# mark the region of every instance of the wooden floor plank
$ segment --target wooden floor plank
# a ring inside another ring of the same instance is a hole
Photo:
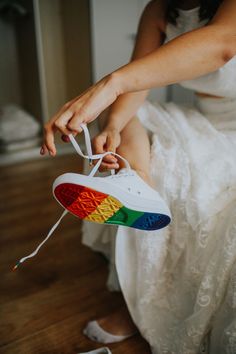
[[[43,159],[5,167],[1,169],[0,178],[1,191],[0,206],[0,266],[1,272],[0,295],[0,354],[72,354],[90,350],[103,346],[88,340],[81,332],[87,321],[109,313],[120,306],[123,301],[121,293],[110,293],[106,288],[106,282],[108,270],[107,262],[102,255],[93,252],[81,244],[81,224],[80,220],[71,215],[67,215],[50,240],[40,251],[37,257],[26,262],[14,273],[11,269],[16,261],[31,252],[46,235],[48,231],[60,215],[62,209],[53,198],[51,189],[54,179],[59,175],[67,171],[78,172],[82,170],[82,160],[75,155],[69,155],[48,159]],[[109,346],[114,354],[150,354],[150,348],[139,334],[129,340]]]

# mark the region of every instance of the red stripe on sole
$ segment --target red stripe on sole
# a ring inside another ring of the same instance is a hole
[[[68,210],[75,215],[82,219],[88,216],[96,210],[96,209],[108,195],[83,186],[78,185],[69,183],[63,183],[56,187],[54,192],[56,197],[61,204]]]

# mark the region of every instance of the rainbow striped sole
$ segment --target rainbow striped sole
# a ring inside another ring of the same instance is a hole
[[[55,196],[62,206],[68,210],[68,211],[81,219],[101,224],[106,224],[121,225],[143,230],[155,230],[160,229],[168,225],[170,221],[170,217],[166,215],[155,213],[149,213],[135,210],[128,208],[117,199],[112,196],[90,188],[81,185],[70,183],[64,183],[57,185],[54,191]]]

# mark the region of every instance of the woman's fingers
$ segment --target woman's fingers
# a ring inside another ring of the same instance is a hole
[[[62,133],[62,137],[63,141],[67,142],[70,140],[69,139],[68,135],[72,133],[72,131],[68,130],[67,126],[68,122],[73,115],[72,111],[66,111],[61,113],[61,115],[57,118],[56,118],[45,125],[44,130],[44,144],[40,152],[43,156],[47,151],[52,156],[56,156],[56,149],[54,139],[54,134],[56,130],[58,130]],[[75,135],[74,131],[72,135]]]
[[[101,133],[101,134],[95,137],[92,142],[93,147],[95,155],[96,154],[101,154],[106,152],[106,151],[107,135],[103,133]],[[106,155],[103,160],[109,163],[113,162],[113,163],[117,162],[117,160],[114,156],[110,155]],[[93,162],[96,163],[96,162],[97,161]]]
[[[48,151],[51,156],[55,156],[56,154],[56,149],[54,139],[54,132],[53,128],[51,124],[47,125],[45,125],[44,132],[44,143],[43,148],[45,145]],[[42,149],[45,150],[45,149],[46,148]]]
[[[119,164],[117,163],[108,163],[102,162],[99,168],[100,173],[101,172],[103,172],[113,169],[119,169]]]
[[[112,155],[107,155],[104,157],[99,169],[100,171],[102,170],[104,171],[110,169],[115,169],[119,168],[118,160]],[[94,166],[98,161],[99,160],[95,160],[92,162]]]
[[[66,143],[70,142],[69,136],[68,135],[64,135],[64,133],[61,137],[62,141]]]
[[[93,149],[95,154],[100,154],[105,152],[106,136],[106,135],[102,133],[98,135],[92,139],[92,143]]]
[[[69,128],[69,123],[72,118],[73,118],[74,114],[73,109],[72,111],[71,109],[64,112],[55,120],[54,124],[57,129],[64,135],[68,135],[74,130]]]
[[[115,152],[117,147],[117,143],[116,138],[117,137],[108,135],[107,138],[107,151],[110,151]]]
[[[94,152],[96,154],[101,154],[106,152],[107,151],[106,146],[107,137],[103,135],[99,135],[101,136],[96,137],[93,142]],[[117,161],[116,157],[110,154],[104,157],[103,160],[104,161],[108,163],[113,163],[117,162]]]
[[[46,149],[53,157],[56,153],[56,150],[54,140],[54,134],[58,129],[62,134],[63,136],[71,134],[82,133],[81,123],[88,123],[94,120],[105,109],[116,100],[119,91],[114,84],[113,76],[108,75],[79,96],[68,102],[57,112],[57,114],[50,119],[49,123],[46,124],[44,138],[44,147],[42,147],[41,153],[45,155]],[[104,145],[98,147],[98,153],[105,152]],[[67,138],[62,137],[64,141],[68,141]]]
[[[67,111],[69,106],[71,105],[72,101],[70,101],[63,106],[44,126],[44,142],[40,151],[40,155],[45,155],[48,151],[53,157],[56,153],[56,149],[54,141],[54,135],[57,128],[55,123],[60,116],[66,111]],[[65,135],[69,134],[66,130]]]
[[[45,144],[43,144],[40,150],[40,154],[43,155],[45,155],[48,151],[48,150]]]
[[[104,131],[93,139],[93,144],[94,150],[96,154],[103,153],[107,151],[111,151],[115,152],[116,148],[119,144],[119,139],[115,137],[114,133],[113,135],[112,133],[110,137],[110,133]],[[118,161],[116,157],[114,155],[110,154],[104,157],[100,167],[99,170],[100,172],[112,169],[118,169],[119,167]],[[97,161],[94,161],[93,164],[96,164]]]
[[[72,119],[68,122],[67,127],[70,131],[73,131],[77,133],[81,133],[82,131],[81,125],[82,123],[86,123],[87,122],[86,119],[84,119],[79,115],[75,112],[75,113]]]
[[[105,134],[100,134],[96,136],[92,139],[92,145],[94,154],[101,154],[105,152],[104,147],[104,146],[106,142],[106,136],[103,135]],[[99,161],[97,160],[93,160],[92,163],[94,166]]]
[[[104,162],[111,163],[116,163],[117,162],[117,158],[113,155],[106,155],[103,159]]]

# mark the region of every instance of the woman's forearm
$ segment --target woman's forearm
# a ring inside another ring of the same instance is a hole
[[[235,55],[233,48],[235,48],[234,37],[224,32],[224,28],[214,25],[210,25],[200,29],[186,33],[173,40],[151,53],[122,67],[112,74],[111,78],[116,84],[120,93],[135,92],[142,90],[146,90],[155,87],[160,87],[186,80],[192,79],[216,70],[222,66]]]
[[[146,89],[145,91],[141,91],[133,93],[127,93],[121,96],[114,102],[109,111],[109,115],[106,126],[107,128],[112,129],[114,128],[120,132],[121,132],[126,125],[129,121],[136,113],[139,108],[147,97],[148,92]]]
[[[128,122],[135,114],[145,99],[150,88],[164,86],[197,77],[213,71],[225,64],[230,57],[230,52],[227,45],[229,38],[226,42],[226,35],[215,26],[208,26],[185,34],[160,47],[151,53],[124,66],[111,75],[120,88],[121,94],[111,107],[107,126],[121,131]]]

